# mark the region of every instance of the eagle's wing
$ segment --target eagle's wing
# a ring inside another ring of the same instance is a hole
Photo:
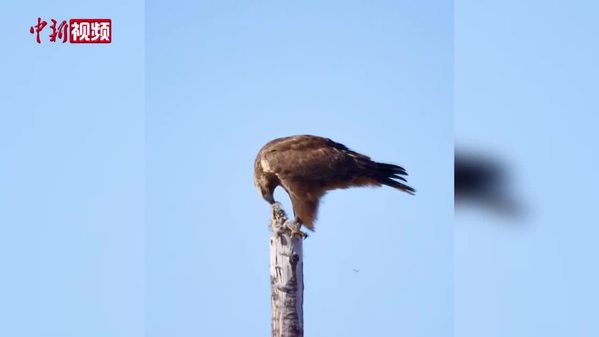
[[[327,138],[306,135],[283,138],[265,148],[264,158],[272,172],[278,176],[283,185],[297,182],[306,185],[312,185],[311,188],[319,187],[326,190],[356,186],[374,185],[378,187],[382,184],[390,186],[412,194],[416,191],[400,181],[405,182],[407,173],[403,167],[393,164],[379,163],[372,160],[367,156],[351,150],[342,144],[333,141]]]
[[[328,189],[334,185],[345,183],[350,184],[359,172],[358,160],[369,161],[368,157],[356,153],[352,153],[344,146],[326,138],[311,136],[295,136],[287,139],[271,147],[264,153],[264,157],[270,170],[276,174],[283,184],[301,183],[313,187]]]

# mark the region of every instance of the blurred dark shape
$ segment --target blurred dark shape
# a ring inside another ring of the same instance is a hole
[[[509,192],[510,182],[505,168],[497,159],[493,159],[488,156],[482,156],[478,154],[468,153],[456,150],[455,154],[454,179],[454,190],[455,206],[458,207],[466,203],[481,207],[496,213],[512,217],[521,215],[521,210],[513,198],[513,194]]]

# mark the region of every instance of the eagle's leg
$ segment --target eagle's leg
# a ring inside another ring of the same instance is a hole
[[[285,225],[291,232],[293,236],[304,239],[308,237],[308,234],[300,230],[302,223],[296,220],[286,222]]]

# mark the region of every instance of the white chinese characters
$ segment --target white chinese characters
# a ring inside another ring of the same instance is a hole
[[[112,38],[111,33],[111,19],[71,19],[70,22],[71,43],[110,43]]]

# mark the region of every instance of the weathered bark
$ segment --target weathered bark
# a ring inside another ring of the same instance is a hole
[[[303,246],[303,237],[293,233],[289,228],[295,226],[292,220],[288,220],[285,213],[278,203],[273,208],[273,215],[271,220],[272,234],[270,241],[270,264],[272,319],[272,337],[303,337],[303,256],[302,252]]]

